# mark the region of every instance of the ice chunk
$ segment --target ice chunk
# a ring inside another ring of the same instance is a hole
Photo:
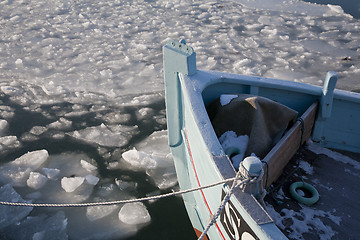
[[[90,175],[86,175],[85,178],[86,182],[90,184],[90,185],[94,185],[94,186],[99,182],[99,178],[93,175],[89,174]]]
[[[170,153],[170,148],[169,148],[167,143],[168,143],[167,131],[165,130],[161,130],[163,131],[156,131],[154,132],[141,143],[135,147],[139,148],[138,149],[151,155],[161,156],[165,157],[166,156]]]
[[[85,179],[84,177],[63,177],[61,180],[61,185],[63,189],[67,192],[73,192],[79,187],[82,185]]]
[[[90,143],[96,144],[101,146],[114,147],[121,147],[127,144],[129,137],[138,132],[138,126],[109,125],[101,124],[101,125],[93,127],[89,127],[83,130],[73,132],[68,134],[69,135],[77,139]]]
[[[141,224],[150,222],[151,218],[149,213],[143,203],[137,202],[135,203],[128,203],[123,206],[119,212],[118,216],[121,221],[127,224],[133,225],[136,224]]]
[[[30,175],[27,181],[27,186],[36,190],[37,190],[43,187],[46,183],[48,179],[47,178],[47,177],[40,173],[36,172],[30,172]]]
[[[70,121],[64,118],[60,118],[58,121],[51,123],[48,125],[46,126],[49,128],[61,130],[64,130],[70,128],[72,124],[72,121]]]
[[[55,180],[56,180],[58,175],[59,175],[60,171],[59,169],[49,168],[42,168],[42,173],[46,175],[48,179]]]
[[[86,212],[86,216],[90,221],[94,221],[105,217],[109,215],[115,211],[120,207],[116,205],[110,205],[108,206],[93,206],[87,207]]]
[[[174,166],[170,166],[172,167],[164,168],[151,169],[145,172],[151,177],[155,184],[159,189],[166,189],[175,186],[177,183],[177,177],[176,173],[175,168]]]
[[[45,132],[47,129],[46,127],[40,126],[34,126],[30,131],[31,134],[38,136]]]
[[[3,136],[5,137],[0,137],[0,152],[19,147],[20,146],[20,142],[18,140],[16,136]]]
[[[11,162],[7,163],[0,167],[0,182],[5,183],[9,183],[14,186],[25,186],[31,172],[36,170],[47,160],[49,156],[47,150],[39,150],[37,151],[29,152],[25,154]]]
[[[35,240],[44,240],[49,239],[64,240],[68,240],[67,229],[67,219],[65,216],[64,212],[60,211],[51,216],[48,216],[44,214],[37,216],[29,216],[22,221],[7,228],[7,235],[12,237],[9,239],[26,240],[30,239]]]
[[[115,182],[116,184],[120,190],[125,191],[132,191],[136,189],[137,185],[137,183],[136,182],[132,182],[124,181],[120,179],[117,179],[116,177]]]
[[[133,149],[123,153],[122,156],[125,161],[129,163],[133,166],[140,168],[147,169],[152,169],[156,167],[158,165],[157,164],[156,160],[149,155],[143,152],[139,151],[138,152],[135,148]]]
[[[0,119],[0,137],[5,136],[6,131],[8,130],[8,126],[9,126],[7,121],[3,119]]]
[[[97,167],[88,162],[84,160],[81,160],[80,163],[82,167],[90,172],[98,169],[97,168]]]
[[[4,229],[9,226],[19,221],[25,217],[31,212],[33,208],[31,207],[24,207],[10,206],[0,205],[0,229]],[[0,196],[2,201],[17,202],[25,202],[21,197],[13,188],[10,184],[6,184],[0,188]]]

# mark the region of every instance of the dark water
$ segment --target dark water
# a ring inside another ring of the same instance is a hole
[[[351,15],[355,18],[360,19],[360,1],[358,0],[304,0],[302,1],[308,2],[320,4],[325,4],[339,5],[343,8],[344,12],[345,12]]]

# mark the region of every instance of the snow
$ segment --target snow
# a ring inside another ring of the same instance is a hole
[[[295,211],[291,209],[284,208],[280,213],[276,212],[271,205],[267,205],[266,208],[270,215],[281,229],[285,229],[286,226],[284,224],[291,222],[290,229],[292,230],[288,234],[291,239],[303,239],[305,234],[311,232],[315,229],[318,234],[319,239],[330,239],[338,233],[329,226],[325,224],[326,220],[331,221],[338,225],[340,224],[342,218],[335,216],[333,211],[326,212],[302,205],[300,211]]]
[[[240,162],[244,159],[249,140],[249,137],[246,135],[237,136],[235,132],[231,131],[226,131],[219,139],[220,143],[226,153],[232,161],[233,165],[237,170],[239,167]]]
[[[233,95],[229,94],[225,95],[226,94],[220,96],[220,102],[222,106],[224,106],[228,104],[228,102],[229,104],[231,100],[238,97],[238,95]]]
[[[163,190],[171,191],[177,183],[174,165],[167,143],[166,123],[164,105],[163,65],[161,47],[170,39],[184,38],[196,50],[198,68],[286,79],[320,85],[327,70],[336,70],[341,78],[338,87],[349,90],[360,89],[359,75],[360,23],[334,5],[316,5],[294,0],[228,0],[220,2],[159,0],[155,1],[42,1],[0,1],[0,160],[0,195],[2,200],[64,203],[75,202],[127,199]],[[7,229],[4,236],[19,239],[80,239],[118,239],[134,234],[142,226],[134,226],[144,221],[151,222],[150,214],[145,205],[129,205],[118,214],[119,206],[94,207],[81,210],[46,211],[42,210],[31,212],[31,208],[9,208],[0,206],[1,215]],[[126,212],[136,211],[134,224],[123,224],[132,216]],[[150,192],[142,192],[144,182],[151,186]],[[232,136],[233,140],[243,138],[240,145],[245,146],[246,137]],[[234,156],[236,167],[243,157]],[[356,165],[349,159],[342,157],[337,159]],[[231,96],[225,96],[222,105],[231,100]],[[304,163],[300,163],[303,169],[312,170]],[[140,180],[132,175],[146,178]]]
[[[333,151],[329,149],[321,147],[316,145],[310,141],[309,140],[308,145],[309,150],[310,150],[317,154],[323,154],[328,156],[336,160],[344,163],[352,165],[355,169],[360,169],[360,163],[357,161],[347,156],[335,151]]]

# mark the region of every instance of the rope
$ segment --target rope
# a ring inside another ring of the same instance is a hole
[[[247,183],[254,179],[255,178],[248,178],[240,182],[236,181],[237,180],[233,181],[232,185],[230,189],[225,196],[222,201],[216,213],[212,216],[211,220],[207,226],[198,239],[198,240],[202,240],[206,235],[210,228],[216,221],[217,219],[220,215],[224,208],[226,204],[230,199],[231,195],[233,194],[236,189],[242,185]],[[240,172],[237,172],[236,177],[234,177],[238,180],[241,176]]]
[[[304,120],[300,117],[296,120],[300,122],[301,126],[301,133],[300,140],[300,144],[299,149],[302,145],[304,132],[305,132],[305,125]]]
[[[175,192],[154,196],[147,197],[136,199],[121,200],[104,202],[77,203],[30,203],[12,202],[0,201],[1,206],[2,205],[12,206],[35,207],[81,207],[96,206],[115,205],[129,203],[142,202],[144,201],[155,200],[159,199],[173,196],[183,194],[200,190],[216,186],[227,182],[234,181],[233,186],[234,184],[238,178],[238,176],[235,177],[223,180],[218,182],[203,186],[181,191]]]

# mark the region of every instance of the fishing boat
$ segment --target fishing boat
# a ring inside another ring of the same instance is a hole
[[[289,161],[303,144],[310,139],[315,144],[328,148],[360,153],[360,94],[336,89],[337,73],[327,72],[323,87],[297,82],[211,71],[198,70],[196,66],[196,54],[193,48],[187,45],[183,40],[179,42],[170,40],[163,48],[164,66],[164,76],[166,95],[166,109],[168,129],[168,141],[174,160],[180,189],[189,189],[203,186],[235,177],[241,172],[241,178],[251,177],[257,181],[248,181],[231,195],[218,218],[202,239],[289,239],[278,227],[265,209],[262,201],[267,188],[279,178]],[[202,234],[215,214],[232,185],[228,182],[216,186],[185,194],[183,198],[187,212],[198,237]],[[310,196],[297,196],[299,201],[309,205],[314,204],[319,198],[318,192],[311,184],[305,185],[298,183],[292,187],[296,196],[298,187],[310,190]],[[246,136],[244,141],[246,148],[231,143],[227,148],[222,143],[225,133],[235,133],[235,137]],[[241,155],[241,161],[234,160],[236,155]],[[275,129],[271,129],[274,125],[278,125]]]

